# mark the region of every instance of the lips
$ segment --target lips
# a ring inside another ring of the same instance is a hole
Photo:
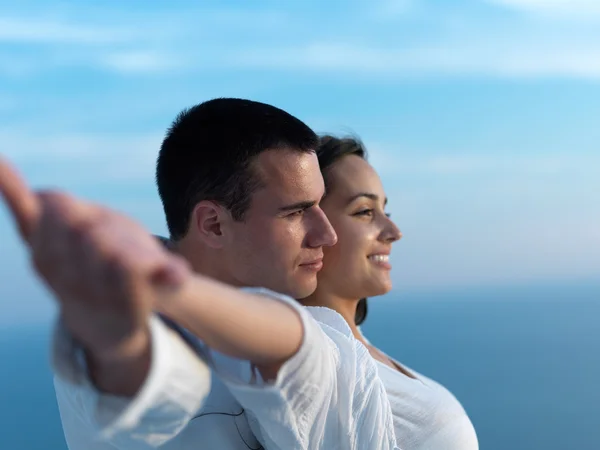
[[[302,263],[299,265],[301,268],[313,271],[320,271],[323,266],[323,258],[321,257],[316,259]]]
[[[322,264],[323,259],[321,258],[319,258],[314,260],[306,262],[299,264],[302,266],[310,266],[318,264]]]

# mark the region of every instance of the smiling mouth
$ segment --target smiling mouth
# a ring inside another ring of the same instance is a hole
[[[389,254],[373,254],[375,255],[370,255],[369,254],[368,259],[373,265],[373,266],[383,270],[387,271],[391,270],[392,267],[389,261]]]
[[[389,263],[389,255],[379,254],[375,255],[371,255],[367,258],[375,262],[385,263]]]

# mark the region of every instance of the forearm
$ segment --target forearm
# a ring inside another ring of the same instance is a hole
[[[52,349],[52,366],[55,373],[55,386],[62,423],[68,445],[72,450],[115,448],[121,449],[152,448],[172,439],[180,433],[197,412],[208,395],[211,383],[211,375],[207,365],[200,359],[193,349],[182,340],[179,334],[169,328],[157,317],[152,317],[149,321],[151,340],[151,366],[140,389],[131,397],[116,396],[105,392],[100,392],[89,377],[89,370],[80,358],[81,347],[64,327],[59,324],[54,335]]]
[[[116,396],[133,397],[140,389],[147,377],[151,364],[152,354],[150,333],[148,327],[138,331],[124,342],[117,348],[105,353],[93,352],[84,350],[90,379],[99,391]]]
[[[268,297],[251,294],[205,277],[195,275],[184,287],[179,295],[171,301],[160,306],[161,311],[201,339],[209,347],[229,356],[250,361],[262,368],[275,368],[293,356],[301,346],[303,335],[302,321],[298,313],[284,303]]]
[[[280,366],[297,352],[304,338],[301,318],[292,308],[281,302],[268,297],[250,294],[203,276],[197,275],[190,278],[182,288],[169,299],[160,305],[160,311],[201,339],[210,348],[226,355],[252,362],[258,367],[265,378],[274,378]],[[109,394],[130,397],[136,394],[146,379],[151,362],[151,342],[147,329],[139,332],[118,348],[106,353],[86,352],[90,378],[98,390]]]

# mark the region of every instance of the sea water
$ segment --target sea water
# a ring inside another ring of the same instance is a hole
[[[447,386],[462,403],[475,425],[482,450],[600,450],[600,285],[583,285],[555,286],[485,288],[424,294],[394,294],[370,300],[369,316],[362,329],[371,341],[399,361]],[[49,368],[49,326],[45,325],[27,327],[15,325],[0,330],[0,429],[3,443],[0,448],[10,450],[43,449],[66,450]]]

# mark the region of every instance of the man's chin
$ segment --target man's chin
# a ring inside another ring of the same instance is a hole
[[[307,297],[311,295],[315,291],[317,286],[317,281],[315,276],[313,280],[309,281],[307,280],[302,283],[297,283],[293,286],[290,286],[289,293],[286,294],[296,299],[302,299]]]

